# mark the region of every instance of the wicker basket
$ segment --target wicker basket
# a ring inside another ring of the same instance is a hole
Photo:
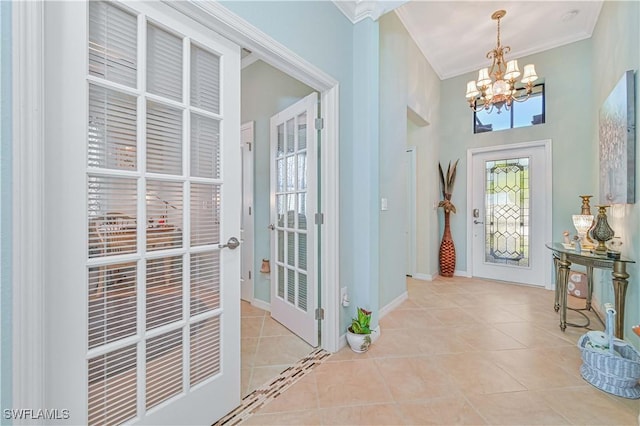
[[[607,315],[607,333],[609,344],[609,352],[591,347],[589,334],[585,334],[578,340],[578,346],[581,350],[583,363],[580,370],[583,378],[595,387],[609,393],[626,398],[635,399],[640,398],[640,353],[631,345],[625,341],[613,338],[613,318],[616,312],[610,304],[605,304]]]

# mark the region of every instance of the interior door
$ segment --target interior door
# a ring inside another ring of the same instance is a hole
[[[310,95],[272,117],[270,122],[271,136],[271,189],[272,201],[271,218],[273,226],[272,235],[272,257],[275,261],[271,271],[271,316],[313,346],[318,346],[318,321],[315,316],[315,311],[318,306],[318,286],[315,272],[316,264],[316,227],[314,220],[317,203],[317,131],[314,126],[317,115],[318,98],[316,92]]]
[[[472,209],[469,217],[472,240],[473,276],[541,286],[545,285],[547,272],[545,268],[549,256],[545,251],[545,239],[548,234],[547,219],[551,206],[547,199],[546,182],[550,168],[546,163],[545,147],[541,146],[524,148],[491,150],[486,152],[474,153],[472,157]]]
[[[56,219],[55,228],[65,230],[57,244],[68,249],[47,252],[65,268],[52,269],[50,287],[58,301],[46,313],[58,337],[63,323],[65,336],[50,343],[48,355],[48,400],[72,408],[70,424],[211,424],[240,403],[240,343],[239,302],[240,252],[230,238],[240,236],[240,50],[234,43],[220,37],[161,2],[52,2],[46,6],[47,54],[48,121],[56,123],[48,137],[47,169],[56,171],[48,188],[48,211]],[[69,256],[80,247],[85,255]]]

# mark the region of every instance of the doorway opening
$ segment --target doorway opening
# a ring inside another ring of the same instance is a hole
[[[311,266],[316,263],[313,246],[315,231],[311,214],[316,204],[316,164],[311,164],[317,156],[309,155],[317,145],[305,135],[315,121],[314,113],[307,114],[305,106],[297,107],[311,95],[317,100],[317,93],[314,89],[263,61],[255,58],[245,50],[241,77],[241,115],[244,129],[242,142],[243,158],[243,227],[243,257],[246,261],[242,268],[241,337],[241,390],[244,397],[310,353],[315,347],[303,340],[304,334],[297,326],[302,322],[289,318],[316,308],[306,304],[306,296],[318,292],[318,282]],[[284,308],[293,314],[277,315]],[[274,128],[273,119],[282,116]],[[294,303],[287,307],[288,299],[301,303]]]

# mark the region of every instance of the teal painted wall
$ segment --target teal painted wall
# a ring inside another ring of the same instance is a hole
[[[12,407],[12,287],[12,171],[12,76],[11,72],[12,62],[11,35],[12,31],[11,22],[12,11],[11,2],[0,2],[0,159],[0,407],[3,409]],[[2,416],[1,424],[11,424]]]
[[[640,67],[640,2],[605,2],[592,37],[593,60],[593,97],[591,103],[594,113],[594,119],[590,127],[591,143],[597,147],[598,141],[598,110],[625,71],[630,70],[638,71]],[[623,254],[640,262],[640,207],[637,200],[636,204],[616,205],[609,209],[608,217],[610,225],[623,242]],[[640,267],[635,263],[628,268],[628,272],[631,276],[626,297],[625,338],[633,342],[640,349],[640,339],[632,333],[630,326],[640,324]],[[595,297],[602,303],[613,302],[613,293],[609,273],[601,273],[595,283]],[[640,169],[640,150],[638,126],[640,122],[640,102],[638,102],[638,77],[636,73],[636,160],[636,183]],[[597,150],[595,157],[591,164],[597,171],[598,163]],[[592,191],[597,198],[599,185],[596,181]],[[636,188],[636,199],[638,192]]]
[[[477,74],[471,73],[442,81],[441,116],[443,116],[440,152],[440,160],[443,164],[460,159],[452,200],[459,213],[451,215],[452,234],[456,245],[457,262],[456,270],[467,271],[466,241],[469,219],[467,215],[467,150],[471,148],[505,145],[516,143],[548,139],[552,139],[553,182],[552,235],[555,240],[561,240],[563,230],[573,230],[571,215],[578,212],[581,204],[578,194],[593,194],[597,187],[597,173],[593,172],[597,162],[597,145],[593,138],[593,124],[597,116],[597,107],[592,106],[592,61],[593,57],[591,40],[584,40],[527,57],[517,58],[521,67],[528,63],[534,63],[539,76],[546,81],[546,123],[529,127],[477,134],[472,131],[473,115],[464,99],[464,92],[467,81],[475,79]]]
[[[254,263],[253,267],[254,287],[254,297],[265,302],[270,303],[270,284],[269,275],[259,272],[263,258],[270,259],[270,232],[267,227],[270,223],[270,118],[277,113],[313,92],[312,88],[292,78],[262,61],[258,61],[242,70],[241,79],[241,116],[242,122],[254,121],[254,210]]]
[[[378,23],[367,19],[354,25],[330,2],[322,1],[283,2],[271,1],[251,1],[241,2],[228,1],[220,3],[338,81],[340,88],[339,113],[340,195],[340,287],[347,286],[353,303],[350,308],[340,308],[340,322],[344,331],[355,312],[356,305],[374,310],[373,325],[377,324],[378,296],[378,200],[378,56],[379,52]]]

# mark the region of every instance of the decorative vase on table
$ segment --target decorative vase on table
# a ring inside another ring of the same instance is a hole
[[[607,250],[605,243],[613,238],[615,233],[608,223],[607,219],[606,210],[609,206],[605,205],[598,206],[598,214],[596,219],[596,223],[592,230],[592,235],[595,240],[598,241],[598,245],[595,250],[596,253],[601,254],[606,254]]]
[[[456,209],[451,200],[453,188],[455,181],[457,165],[459,160],[456,161],[453,166],[449,163],[446,175],[446,178],[439,163],[439,169],[440,181],[443,198],[438,207],[443,207],[444,213],[444,230],[439,252],[440,275],[451,278],[454,274],[456,261],[456,255],[454,242],[452,238],[450,226],[450,213],[456,213]]]

